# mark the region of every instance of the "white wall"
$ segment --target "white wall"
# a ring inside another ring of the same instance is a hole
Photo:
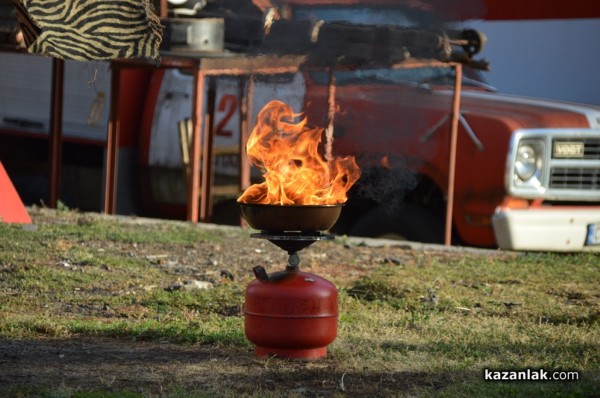
[[[499,91],[507,93],[549,98],[600,105],[600,19],[574,19],[566,20],[485,21],[469,21],[466,26],[483,31],[488,37],[487,47],[477,56],[489,59],[492,71],[483,74]]]
[[[48,134],[50,120],[52,59],[48,57],[14,53],[0,53],[0,127],[15,128],[20,131],[27,131]],[[107,62],[101,61],[91,61],[85,62],[66,60],[65,65],[63,108],[63,136],[68,137],[76,137],[101,142],[105,142],[108,121],[111,71]],[[101,116],[97,124],[88,124],[87,120],[94,100],[101,91],[104,95],[104,105],[101,112]],[[24,129],[6,122],[5,119],[14,119],[41,124],[39,128]]]

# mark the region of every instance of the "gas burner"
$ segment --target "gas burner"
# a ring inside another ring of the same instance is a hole
[[[296,232],[274,233],[267,231],[263,231],[260,233],[256,233],[249,235],[253,238],[270,240],[269,241],[287,252],[290,257],[289,265],[292,265],[292,256],[298,257],[297,252],[309,246],[317,241],[324,240],[331,240],[336,239],[334,235],[317,231],[315,232]]]

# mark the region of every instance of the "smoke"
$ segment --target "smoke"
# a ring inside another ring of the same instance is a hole
[[[376,159],[371,159],[367,163],[362,159],[362,163],[366,163],[370,166],[361,166],[362,170],[362,175],[356,185],[354,193],[357,199],[375,202],[389,214],[395,213],[401,206],[408,193],[410,193],[416,186],[419,180],[418,174],[409,165],[407,159],[401,156],[396,156],[389,155]]]

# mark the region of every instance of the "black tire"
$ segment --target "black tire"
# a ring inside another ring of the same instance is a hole
[[[444,239],[444,223],[442,219],[430,210],[416,205],[405,204],[396,211],[391,213],[382,207],[377,207],[370,210],[357,221],[350,231],[350,236],[377,237],[390,237],[401,240],[429,243],[443,243]]]

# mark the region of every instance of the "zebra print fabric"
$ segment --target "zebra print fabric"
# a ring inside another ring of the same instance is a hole
[[[162,27],[158,18],[153,12],[153,7],[150,0],[12,0],[17,10],[17,17],[22,28],[29,53],[44,54],[59,58],[78,60],[107,60],[121,58],[150,58],[158,60],[159,56],[158,50],[162,39]]]

